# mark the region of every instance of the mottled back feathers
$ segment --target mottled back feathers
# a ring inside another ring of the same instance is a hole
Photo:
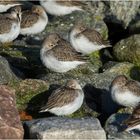
[[[32,11],[26,10],[28,11],[23,11],[22,16],[21,24],[21,28],[27,28],[31,26],[37,22],[39,18],[39,15],[36,14],[31,12]]]
[[[14,20],[16,23],[16,20],[11,18],[12,17],[8,14],[6,14],[4,15],[0,14],[0,34],[8,33],[11,29],[11,27]]]
[[[49,51],[48,52],[54,56],[60,61],[83,61],[87,60],[87,57],[83,56],[79,53],[75,51],[76,50],[72,48],[69,42],[66,41],[62,39],[58,41],[56,46],[52,49]]]
[[[109,41],[102,39],[104,38],[100,35],[101,34],[96,31],[97,30],[91,29],[87,29],[89,28],[86,29],[78,35],[77,36],[77,37],[81,35],[83,35],[87,37],[89,41],[96,43],[96,45],[108,45],[109,46],[110,45]]]
[[[66,105],[69,104],[74,101],[77,96],[78,98],[78,95],[77,90],[74,89],[70,89],[70,88],[63,86],[65,87],[62,87],[56,90],[52,93],[48,99],[48,101],[46,105],[46,107],[45,105],[42,109],[41,107],[41,110],[47,109],[49,110],[56,107],[61,107]]]

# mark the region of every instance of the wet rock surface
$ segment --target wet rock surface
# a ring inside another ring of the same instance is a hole
[[[48,118],[35,120],[28,122],[24,122],[24,128],[27,130],[29,130],[28,133],[29,138],[36,139],[36,138],[39,139],[106,139],[106,135],[99,122],[98,119],[94,118],[69,119],[68,118],[60,117],[51,117],[53,118]]]
[[[17,74],[14,74],[16,73],[19,72],[15,70],[15,72],[15,73],[14,72],[13,72],[11,67],[8,62],[4,57],[0,56],[0,84],[6,84],[10,82],[17,81],[18,79],[19,78],[15,75]]]
[[[125,130],[126,126],[122,125],[122,122],[126,120],[129,116],[131,114],[125,114],[121,113],[123,114],[116,113],[118,114],[114,114],[110,116],[106,123],[105,128],[105,129],[107,133],[107,138],[110,139],[139,139],[140,137],[140,131],[139,133],[129,132],[124,131],[124,128]]]
[[[0,139],[23,139],[24,131],[21,123],[20,120],[16,106],[15,91],[6,86],[2,85],[0,85]]]

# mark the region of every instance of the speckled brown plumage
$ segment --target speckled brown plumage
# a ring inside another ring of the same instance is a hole
[[[87,57],[83,56],[79,53],[75,51],[76,50],[72,48],[70,44],[70,43],[65,40],[61,38],[61,39],[58,40],[54,48],[53,48],[46,53],[48,53],[52,54],[54,56],[60,61],[83,61],[87,60]]]
[[[82,32],[78,34],[77,37],[81,37],[79,36],[83,35],[87,38],[88,38],[89,41],[94,42],[94,44],[99,45],[110,45],[110,42],[106,40],[104,40],[100,33],[93,29],[86,28],[85,30],[81,31]]]
[[[133,95],[134,93],[135,95],[140,96],[140,83],[136,81],[131,80],[127,82],[126,87],[128,87],[128,91],[129,89],[132,93],[133,91]]]
[[[37,22],[39,18],[39,15],[35,13],[32,13],[32,11],[28,10],[24,11],[23,10],[21,23],[21,28],[27,28],[31,26]]]
[[[140,83],[136,81],[132,80],[129,80],[126,76],[122,75],[121,75],[117,77],[112,81],[111,87],[112,86],[114,86],[116,84],[121,87],[120,90],[121,92],[122,90],[122,94],[123,93],[128,90],[134,94],[135,95],[140,96]]]
[[[78,93],[77,91],[79,90],[71,89],[70,88],[63,86],[65,87],[62,87],[53,92],[49,98],[48,97],[48,101],[46,105],[46,107],[45,105],[42,109],[41,107],[41,110],[45,110],[47,108],[49,110],[56,107],[61,107],[65,105],[69,104],[74,101],[77,96],[78,98]]]
[[[128,128],[133,127],[137,125],[140,125],[140,105],[138,105],[134,110],[132,114],[128,119],[123,122],[123,125],[124,123],[127,127]]]
[[[16,22],[16,20],[12,18],[10,14],[0,14],[0,34],[8,33],[11,29],[12,23],[15,22]]]

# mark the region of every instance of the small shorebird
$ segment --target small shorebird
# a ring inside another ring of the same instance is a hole
[[[5,12],[12,7],[19,5],[20,5],[22,4],[18,1],[14,0],[0,0],[0,13]]]
[[[126,76],[122,75],[117,76],[112,82],[111,85],[110,93],[111,92],[112,99],[117,103],[123,106],[129,107],[133,107],[133,108],[137,106],[140,102],[140,83],[136,81],[132,80],[129,80]]]
[[[72,29],[71,28],[69,39],[70,37],[70,42],[72,46],[76,51],[86,55],[87,54],[89,54],[93,52],[107,47],[111,47],[110,43],[109,42],[109,41],[103,39],[103,38],[100,34],[100,33],[93,29],[88,28],[81,22],[77,22]]]
[[[20,28],[21,14],[21,7],[19,6],[14,6],[16,7],[11,7],[13,8],[9,9],[9,12],[4,14],[0,14],[0,42],[3,43],[7,43],[12,41],[17,38],[20,32]]]
[[[57,89],[52,93],[48,99],[48,101],[46,105],[47,106],[42,107],[40,112],[47,112],[47,111],[52,113],[58,116],[69,115],[73,113],[78,110],[81,106],[83,102],[84,98],[84,94],[82,89],[78,82],[75,80],[68,80],[66,84],[66,85],[63,86]]]
[[[45,66],[51,70],[55,72],[63,73],[75,68],[78,66],[87,62],[87,57],[85,57],[75,51],[67,41],[63,39],[57,34],[55,33],[56,34],[51,34],[44,40],[40,54],[41,58],[42,61]]]
[[[129,115],[131,116],[126,120],[122,123],[124,124],[128,127],[124,130],[126,131],[130,131],[136,129],[140,131],[140,105],[138,105],[134,110],[132,114],[133,115]]]
[[[45,8],[46,12],[52,15],[59,16],[70,14],[74,11],[80,10],[80,11],[84,10],[81,8],[84,7],[86,4],[81,1],[71,0],[47,0],[43,1],[45,0],[40,0],[40,4]]]
[[[22,12],[21,28],[20,34],[24,35],[28,35],[35,34],[42,32],[45,28],[48,22],[48,17],[44,9],[42,9],[44,8],[38,5],[33,5],[31,9],[32,10],[26,10]]]

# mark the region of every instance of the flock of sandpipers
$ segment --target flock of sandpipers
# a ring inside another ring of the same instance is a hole
[[[11,42],[17,38],[19,34],[26,35],[30,35],[37,34],[43,31],[46,27],[48,23],[48,18],[47,13],[54,16],[60,16],[66,15],[78,10],[82,12],[86,6],[86,4],[80,1],[68,0],[40,0],[40,5],[32,5],[29,9],[26,3],[13,0],[9,1],[1,0],[0,3],[0,42],[3,44],[9,42]],[[93,52],[107,47],[111,47],[109,41],[103,39],[99,32],[93,29],[86,27],[81,21],[76,23],[71,29],[69,36],[69,42],[64,39],[57,33],[53,33],[47,36],[42,44],[40,55],[42,62],[46,67],[52,71],[56,72],[63,73],[76,68],[78,65],[83,65],[89,61],[87,55]],[[132,115],[124,122],[127,127],[125,130],[128,131],[135,129],[140,129],[140,83],[136,81],[128,79],[125,75],[119,75],[112,81],[110,91],[113,100],[120,105],[134,108]],[[48,111],[54,114],[59,116],[72,114],[80,108],[83,102],[84,98],[84,94],[82,89],[79,83],[75,80],[68,80],[66,84],[54,91],[50,96],[46,105],[42,108],[40,112]]]

